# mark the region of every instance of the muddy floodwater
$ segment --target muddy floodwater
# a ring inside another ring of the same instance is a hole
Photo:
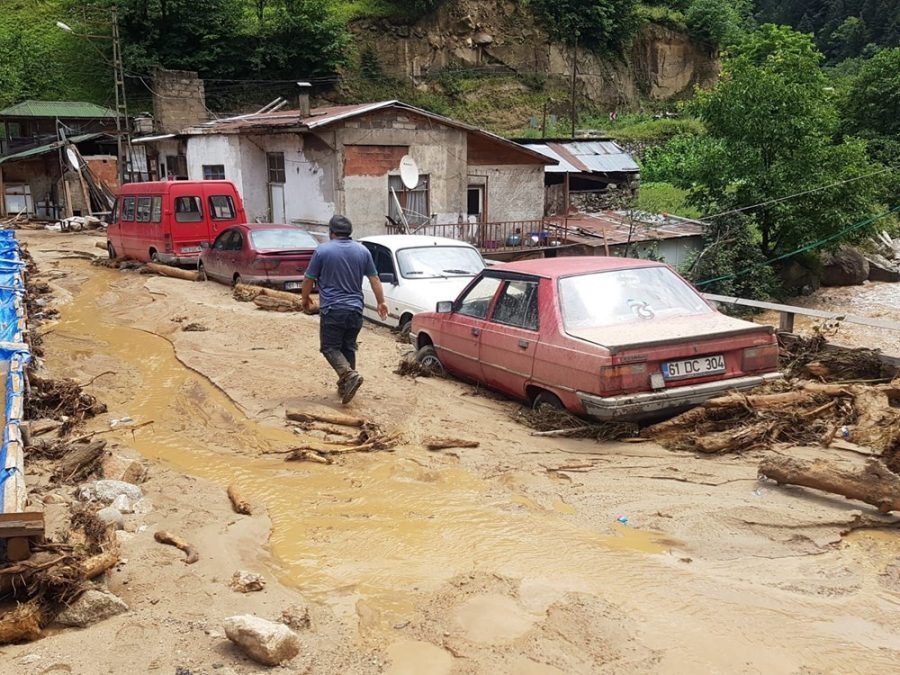
[[[45,338],[46,369],[84,382],[111,410],[94,428],[108,428],[111,419],[128,415],[140,427],[107,436],[172,472],[225,487],[231,484],[270,517],[271,572],[279,581],[333,614],[349,637],[332,641],[312,672],[461,673],[728,672],[895,672],[900,659],[900,548],[896,531],[841,534],[861,506],[760,483],[756,477],[759,456],[702,458],[668,452],[652,444],[602,443],[569,439],[537,439],[512,419],[517,406],[451,380],[413,380],[392,374],[404,346],[386,331],[364,329],[360,364],[367,381],[351,411],[408,437],[396,451],[348,455],[331,466],[283,461],[283,452],[308,440],[283,425],[285,408],[337,409],[330,375],[316,350],[317,318],[265,313],[232,299],[228,288],[94,268],[81,261],[62,260],[60,317]],[[427,453],[416,440],[426,435],[462,436],[481,441],[481,447],[456,453]],[[203,322],[207,332],[182,333],[179,320]],[[220,511],[197,502],[195,519]]]

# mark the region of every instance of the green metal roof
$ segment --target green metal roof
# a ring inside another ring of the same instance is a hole
[[[12,161],[19,161],[39,156],[56,150],[64,145],[64,141],[54,141],[54,142],[0,158],[0,164]],[[67,141],[75,144],[95,139],[106,134],[98,133],[89,133],[75,136],[68,138]]]
[[[0,111],[0,117],[38,117],[61,118],[114,118],[116,114],[113,110],[92,103],[84,102],[56,101],[23,101]]]

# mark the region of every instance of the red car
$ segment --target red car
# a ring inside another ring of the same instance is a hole
[[[538,406],[547,404],[601,420],[636,420],[672,414],[730,390],[751,388],[782,376],[777,370],[778,346],[772,328],[728,317],[711,308],[698,292],[664,263],[613,257],[565,257],[502,264],[487,268],[452,302],[438,302],[437,311],[414,315],[411,334],[420,363],[440,368]]]
[[[208,278],[231,284],[242,283],[269,286],[289,291],[300,289],[307,267],[318,244],[316,238],[307,231],[292,225],[264,224],[253,223],[234,226],[222,232],[214,241],[212,246],[204,245],[198,264],[198,269],[203,280]]]

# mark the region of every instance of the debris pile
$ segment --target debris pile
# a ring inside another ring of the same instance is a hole
[[[95,397],[84,392],[80,384],[70,379],[55,380],[41,377],[31,374],[29,378],[29,390],[25,405],[26,416],[30,419],[40,419],[44,418],[63,422],[58,432],[61,437],[81,424],[85,420],[106,412],[106,405],[97,401]]]
[[[828,343],[826,334],[827,329],[817,328],[812,336],[807,337],[791,336],[783,342],[781,347],[780,366],[786,376],[813,378],[823,381],[873,380],[890,379],[892,373],[890,368],[880,357],[880,351],[872,349],[836,347]]]
[[[273,451],[268,454],[286,454],[285,461],[307,461],[325,464],[333,464],[335,457],[351,453],[362,452],[391,451],[404,440],[399,432],[385,433],[378,424],[361,418],[338,414],[328,413],[294,412],[288,411],[286,415],[289,424],[299,432],[322,432],[326,443],[322,445],[305,444],[286,450]]]
[[[538,408],[523,408],[516,412],[513,418],[533,430],[532,435],[537,436],[591,438],[601,441],[610,440],[618,440],[638,435],[639,427],[636,423],[628,422],[589,422],[566,411],[549,406],[542,406]]]

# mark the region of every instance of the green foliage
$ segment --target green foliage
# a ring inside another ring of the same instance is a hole
[[[608,122],[601,118],[594,118],[588,117],[581,120],[582,125],[590,127],[598,126],[604,128],[613,139],[625,142],[656,143],[663,143],[676,136],[683,134],[698,134],[703,132],[702,123],[694,117],[684,116],[671,118],[665,117],[658,118],[645,114],[622,115],[614,122]]]
[[[635,0],[527,0],[528,5],[538,18],[542,20],[551,37],[570,45],[576,42],[583,46],[600,51],[606,50],[616,52],[620,52],[636,29],[638,25]]]
[[[683,11],[666,5],[667,3],[662,4],[650,3],[644,3],[637,6],[636,13],[641,22],[648,22],[664,26],[679,31],[686,31],[687,29]]]
[[[756,12],[760,21],[787,24],[803,32],[814,34],[817,47],[823,51],[830,61],[873,53],[873,47],[896,47],[900,42],[900,3],[891,0],[755,0]]]
[[[703,177],[706,171],[705,163],[712,157],[723,154],[724,150],[721,144],[709,136],[696,134],[682,134],[672,138],[667,144],[648,147],[644,154],[641,171],[642,181],[671,183],[691,187],[687,183],[687,177],[692,177],[696,180]]]
[[[863,64],[858,76],[852,84],[843,107],[843,113],[849,130],[853,132],[885,137],[900,141],[900,47],[882,51]]]
[[[653,213],[666,213],[688,218],[697,218],[701,216],[700,211],[688,203],[689,192],[670,183],[664,182],[645,182],[642,174],[642,180],[636,206],[637,210]]]
[[[726,44],[737,38],[743,18],[742,13],[742,3],[729,0],[693,0],[685,13],[685,22],[691,35],[715,47]]]

